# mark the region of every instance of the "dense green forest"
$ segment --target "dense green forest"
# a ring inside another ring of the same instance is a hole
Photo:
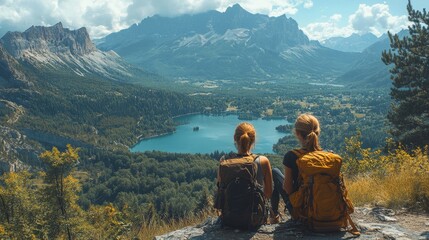
[[[175,124],[172,120],[172,116],[195,112],[203,112],[208,102],[198,96],[192,97],[169,91],[146,88],[140,86],[88,77],[82,77],[60,72],[44,72],[36,75],[43,77],[37,80],[32,90],[22,89],[15,91],[1,91],[1,97],[5,99],[12,99],[17,104],[24,107],[26,111],[14,126],[20,129],[25,129],[27,134],[41,141],[51,140],[49,135],[67,138],[61,142],[71,139],[81,146],[93,145],[107,147],[131,146],[137,142],[139,138],[174,131]],[[55,139],[46,145],[55,145]],[[59,143],[62,147],[66,145]],[[40,135],[49,137],[40,137]]]
[[[214,191],[217,165],[217,161],[206,155],[176,154],[172,153],[150,152],[135,154],[124,152],[108,152],[98,151],[92,158],[82,161],[82,171],[88,172],[91,180],[85,181],[83,185],[83,194],[80,200],[84,208],[88,208],[90,204],[106,204],[112,202],[120,206],[127,206],[137,211],[144,211],[149,204],[153,204],[158,214],[163,218],[168,219],[185,217],[188,213],[197,212],[201,195],[212,195]]]

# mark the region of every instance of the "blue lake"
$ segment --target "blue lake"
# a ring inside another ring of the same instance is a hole
[[[162,136],[144,139],[130,149],[133,152],[140,152],[156,150],[166,152],[189,153],[211,153],[217,150],[227,152],[236,150],[234,146],[233,136],[236,126],[243,120],[239,120],[237,115],[214,116],[204,115],[190,115],[177,118],[174,120],[182,124],[177,127],[174,133]],[[246,121],[254,125],[256,132],[256,142],[255,147],[252,152],[257,153],[273,153],[272,149],[273,145],[281,138],[285,136],[285,133],[278,132],[275,128],[280,125],[284,125],[288,123],[285,119],[268,120],[259,119]],[[199,131],[193,131],[193,127],[199,127]]]

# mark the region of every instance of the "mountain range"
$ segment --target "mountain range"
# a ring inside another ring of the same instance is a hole
[[[361,52],[371,45],[380,40],[386,37],[386,35],[382,35],[379,39],[378,37],[371,33],[361,34],[355,34],[355,33],[347,37],[333,37],[326,40],[322,42],[322,45],[329,48],[345,52]]]
[[[17,85],[31,85],[31,81],[16,69],[23,64],[45,71],[69,72],[82,77],[94,76],[118,81],[133,82],[142,82],[140,75],[156,81],[152,81],[155,86],[160,80],[153,72],[172,78],[185,78],[201,80],[220,79],[244,80],[249,79],[266,79],[287,80],[292,78],[304,81],[315,81],[357,86],[362,83],[366,86],[390,86],[388,68],[380,61],[381,51],[388,48],[388,39],[384,36],[378,39],[372,34],[359,35],[355,34],[347,38],[334,38],[326,40],[323,44],[311,40],[299,29],[296,21],[284,15],[277,17],[249,13],[237,4],[223,12],[211,11],[199,14],[174,17],[162,17],[157,15],[144,19],[138,24],[95,41],[97,46],[91,41],[85,28],[70,30],[63,27],[61,23],[48,27],[32,26],[24,32],[9,32],[0,39],[0,84]]]
[[[173,78],[210,79],[285,79],[302,76],[315,79],[334,78],[348,70],[359,56],[358,53],[343,52],[324,47],[318,41],[312,41],[299,29],[296,21],[283,15],[278,17],[271,17],[259,14],[252,14],[243,9],[240,5],[236,4],[224,12],[210,11],[201,14],[187,15],[171,18],[156,15],[145,19],[129,28],[109,35],[97,41],[97,47],[106,51],[113,50],[129,62],[144,68]]]
[[[130,69],[135,68],[126,62],[113,51],[104,52],[97,49],[90,39],[87,31],[85,27],[75,30],[64,29],[61,22],[50,27],[32,26],[24,32],[8,32],[0,39],[0,43],[10,56],[18,61],[35,67],[41,69],[56,71],[71,71],[80,76],[91,75],[97,75],[116,80],[131,76]]]
[[[371,87],[369,88],[378,87],[382,87],[386,88],[391,86],[389,67],[384,64],[381,59],[381,53],[386,50],[389,50],[390,46],[390,41],[386,33],[379,38],[379,40],[372,44],[368,47],[363,50],[359,57],[354,63],[351,69],[335,80],[341,84],[345,84],[352,87]],[[403,30],[396,34],[401,38],[409,35],[408,30]]]
[[[149,73],[128,63],[113,51],[100,51],[92,42],[86,29],[70,30],[59,23],[50,27],[33,26],[23,32],[9,32],[0,39],[0,126],[4,126],[0,132],[0,139],[11,139],[8,135],[18,133],[49,146],[55,145],[64,147],[65,143],[71,143],[75,146],[101,145],[106,146],[122,146],[134,144],[138,137],[168,131],[174,124],[166,120],[171,116],[198,111],[204,106],[197,105],[193,99],[183,94],[163,91],[132,84],[136,82],[151,85],[160,84],[164,79],[155,74]]]
[[[288,82],[291,78],[305,83],[314,82],[341,84],[348,87],[363,88],[381,87],[386,88],[390,85],[388,68],[381,62],[381,52],[390,47],[387,36],[374,41],[373,36],[355,36],[330,42],[332,48],[322,46],[318,41],[312,41],[299,29],[296,21],[285,16],[273,17],[249,13],[237,4],[222,12],[212,11],[194,15],[185,15],[171,18],[155,16],[144,19],[140,23],[96,41],[97,45],[92,42],[85,27],[72,31],[59,23],[49,27],[33,26],[23,32],[8,32],[0,40],[0,138],[13,140],[14,136],[25,135],[47,145],[70,142],[79,145],[129,146],[137,141],[138,137],[152,135],[172,130],[174,126],[168,117],[191,112],[201,112],[206,107],[201,99],[181,93],[151,89],[129,83],[158,87],[162,85],[177,90],[170,79],[183,78],[194,80],[229,79],[244,84],[249,80],[269,80]],[[9,151],[15,153],[31,151],[24,146]],[[364,50],[351,52],[351,48]],[[403,36],[408,33],[404,31],[399,36]],[[158,74],[168,76],[163,79]]]

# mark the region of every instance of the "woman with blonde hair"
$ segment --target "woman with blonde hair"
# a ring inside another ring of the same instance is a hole
[[[290,151],[286,153],[283,160],[283,164],[285,167],[284,175],[280,170],[274,168],[272,173],[274,181],[275,189],[282,189],[277,192],[273,192],[273,195],[271,199],[272,209],[275,216],[273,222],[279,222],[279,217],[278,208],[280,195],[282,197],[285,203],[286,207],[291,215],[293,208],[289,200],[289,195],[298,190],[298,179],[299,173],[296,161],[300,158],[296,155],[295,151],[305,153],[322,150],[319,143],[320,127],[319,121],[313,115],[307,114],[301,114],[296,120],[294,126],[294,134],[301,146],[301,148],[294,151]]]
[[[297,151],[306,152],[321,151],[322,149],[319,143],[319,136],[321,131],[319,122],[315,116],[308,114],[302,114],[295,120],[294,133],[301,146],[301,148]],[[286,193],[290,194],[296,191],[298,187],[298,167],[296,161],[299,157],[292,151],[288,151],[284,157],[283,164],[285,167],[285,178],[284,182],[283,187]]]
[[[253,125],[247,122],[242,122],[236,127],[234,135],[234,143],[237,149],[237,152],[227,156],[229,158],[236,156],[252,156],[251,150],[255,147],[256,133],[255,129]],[[271,165],[269,160],[267,157],[260,155],[259,156],[255,155],[256,159],[255,160],[258,166],[258,170],[257,177],[258,183],[262,185],[264,190],[264,194],[267,199],[270,199],[273,191],[272,178]]]
[[[218,193],[215,205],[216,208],[222,210],[220,217],[224,225],[239,228],[255,229],[261,225],[266,223],[268,213],[266,206],[267,200],[271,198],[273,190],[273,181],[270,161],[266,156],[252,154],[252,150],[255,144],[256,136],[256,131],[252,124],[246,122],[242,122],[236,127],[234,135],[234,141],[237,151],[236,153],[232,152],[224,156],[220,160],[220,164],[218,174]],[[255,208],[257,213],[254,220]]]

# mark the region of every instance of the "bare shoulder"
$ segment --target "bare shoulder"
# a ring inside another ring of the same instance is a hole
[[[259,155],[260,163],[264,165],[266,164],[269,164],[270,163],[269,159],[265,156],[261,155],[260,157]]]

